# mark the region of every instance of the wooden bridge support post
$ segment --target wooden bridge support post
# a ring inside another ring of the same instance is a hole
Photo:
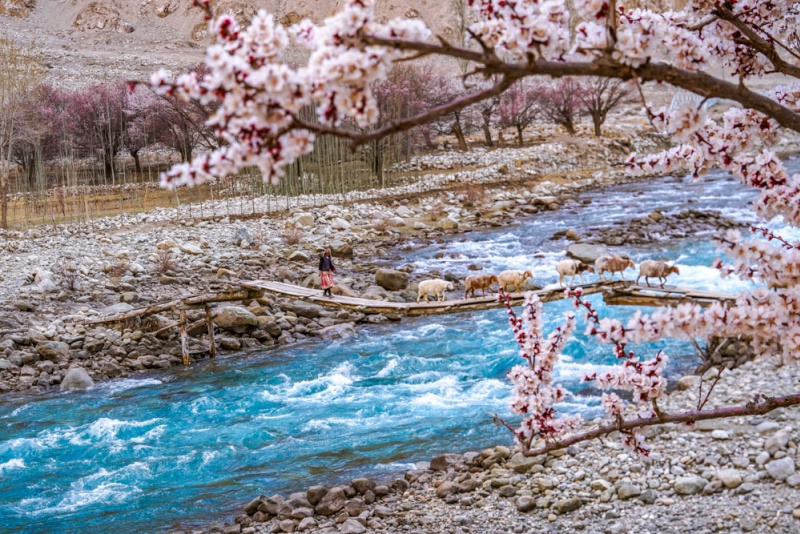
[[[185,366],[189,366],[189,360],[188,343],[187,334],[186,315],[185,308],[181,307],[180,310],[180,327],[181,349],[183,358],[183,362]]]
[[[214,359],[216,355],[216,349],[214,331],[214,326],[211,313],[211,308],[206,305],[205,310],[206,320],[208,332],[208,336],[209,350],[210,358]]]

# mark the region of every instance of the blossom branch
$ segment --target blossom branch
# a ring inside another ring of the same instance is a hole
[[[764,55],[772,64],[777,72],[800,78],[800,67],[787,62],[780,56],[773,43],[776,41],[769,42],[748,24],[743,21],[740,16],[723,5],[718,4],[713,11],[721,20],[725,20],[731,24],[747,37],[747,41],[742,43],[754,49]]]
[[[713,380],[710,385],[708,390],[704,397],[702,394],[702,390],[703,380],[701,376],[700,385],[700,392],[698,396],[698,402],[697,409],[700,410],[705,406],[709,399],[714,389],[722,377],[722,372],[720,371]]]
[[[759,233],[765,238],[769,241],[775,240],[780,243],[781,247],[788,250],[800,249],[798,246],[790,243],[780,236],[774,233],[767,228],[761,227],[751,226],[750,228],[751,232],[755,233]]]
[[[547,453],[554,450],[562,449],[574,444],[602,437],[617,431],[630,430],[670,423],[685,423],[689,424],[704,420],[719,419],[746,416],[763,415],[779,408],[785,408],[800,405],[800,394],[778,397],[763,397],[759,400],[745,405],[732,406],[708,410],[695,410],[672,414],[664,414],[660,416],[645,417],[625,420],[604,425],[591,430],[547,443],[540,447],[523,451],[524,456],[535,456]]]
[[[800,133],[800,114],[770,98],[749,89],[742,85],[728,82],[701,71],[692,71],[656,61],[647,62],[638,67],[622,64],[608,57],[603,57],[592,62],[532,60],[525,63],[504,62],[495,53],[487,53],[451,45],[446,46],[430,41],[415,41],[370,35],[364,35],[364,42],[369,45],[378,45],[401,50],[409,50],[471,61],[483,65],[486,73],[512,76],[517,79],[529,76],[543,75],[557,78],[565,76],[595,76],[617,78],[625,80],[637,78],[643,81],[655,81],[666,82],[704,97],[718,97],[736,101],[744,106],[761,112],[773,118],[784,127]]]

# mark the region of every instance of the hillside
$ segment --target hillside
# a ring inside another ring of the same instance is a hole
[[[47,54],[51,82],[59,85],[76,86],[109,79],[145,77],[162,66],[177,69],[192,65],[201,60],[205,46],[210,42],[206,24],[199,9],[191,7],[190,0],[0,0],[0,33],[22,41],[37,41]],[[275,14],[283,24],[289,25],[307,17],[318,22],[340,9],[343,0],[220,0],[216,9],[233,13],[241,21],[246,21],[259,9],[264,8]],[[413,0],[408,2],[382,0],[377,3],[381,17],[421,17],[436,31],[448,37],[456,36],[457,19],[453,1]]]

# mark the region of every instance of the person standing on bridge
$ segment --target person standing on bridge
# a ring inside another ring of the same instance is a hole
[[[331,289],[335,284],[333,274],[336,270],[331,257],[331,250],[327,247],[320,257],[319,266],[319,273],[321,286],[323,289],[323,296],[332,297]]]

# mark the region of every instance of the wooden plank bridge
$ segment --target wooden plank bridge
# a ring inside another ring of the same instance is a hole
[[[188,332],[205,323],[207,328],[209,354],[214,359],[216,352],[211,304],[216,303],[253,300],[267,293],[285,298],[299,300],[327,307],[352,310],[367,314],[394,314],[412,316],[446,314],[493,309],[505,306],[496,295],[467,299],[427,302],[392,302],[342,296],[324,297],[320,290],[280,282],[264,281],[242,281],[234,288],[226,292],[185,297],[109,315],[88,319],[87,325],[121,322],[142,318],[162,312],[179,312],[179,319],[151,334],[156,335],[162,331],[178,327],[180,331],[181,349],[185,366],[189,364]],[[730,304],[736,299],[736,295],[670,286],[641,286],[632,281],[597,282],[579,285],[585,295],[602,293],[606,304],[613,305],[657,306],[690,303],[706,306],[716,302]],[[544,302],[567,299],[565,288],[551,288],[532,291]],[[192,324],[188,324],[186,310],[201,309],[205,311],[204,318]],[[523,304],[525,292],[511,293],[512,306]]]
[[[136,318],[143,318],[160,312],[196,309],[205,309],[210,316],[210,304],[255,299],[266,293],[289,299],[299,300],[327,307],[352,310],[368,314],[434,315],[486,310],[503,307],[496,295],[466,299],[424,302],[394,302],[342,296],[324,297],[321,290],[274,281],[240,281],[239,289],[226,292],[186,297],[87,320],[88,325],[123,321]],[[715,302],[732,303],[738,295],[672,286],[641,286],[632,281],[619,280],[584,284],[573,286],[582,288],[584,296],[602,292],[605,302],[609,305],[659,306],[692,303],[707,306]],[[550,288],[533,291],[544,302],[566,299],[566,288]],[[510,293],[512,305],[520,305],[524,299],[525,292]]]
[[[446,314],[484,310],[503,307],[496,295],[466,299],[424,302],[394,302],[342,296],[324,297],[320,290],[279,282],[265,281],[241,282],[242,289],[254,292],[264,292],[287,298],[303,301],[327,307],[352,310],[368,314],[395,314],[413,316]],[[607,304],[620,305],[657,306],[690,302],[706,306],[714,302],[732,302],[736,295],[670,286],[661,287],[636,285],[633,281],[621,281],[597,282],[574,286],[582,288],[584,295],[602,293]],[[566,299],[566,288],[551,288],[532,291],[544,302]],[[512,305],[520,305],[524,299],[525,292],[511,293]]]

